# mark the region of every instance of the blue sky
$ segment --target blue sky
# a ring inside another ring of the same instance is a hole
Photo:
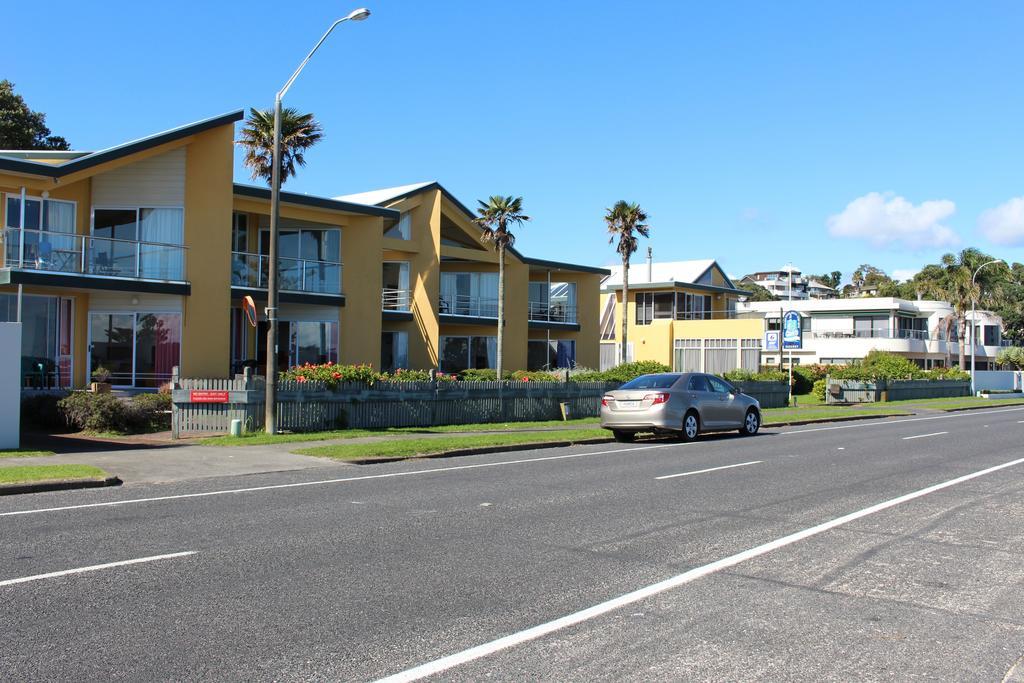
[[[1008,259],[1024,261],[1024,96],[1019,82],[1024,60],[1018,41],[1024,6],[1014,2],[714,2],[520,2],[362,0],[374,11],[369,21],[341,25],[290,91],[286,104],[315,113],[328,135],[287,190],[332,195],[437,179],[468,205],[490,194],[520,194],[534,220],[518,233],[521,251],[544,258],[603,265],[617,260],[603,230],[603,209],[621,198],[639,202],[649,213],[656,260],[715,257],[730,274],[774,268],[791,260],[806,272],[840,270],[847,276],[862,261],[893,271],[912,271],[951,249],[975,245]],[[37,7],[22,2],[6,9],[6,36],[3,74],[75,149],[96,149],[241,107],[269,107],[276,91],[330,22],[357,4],[180,2],[51,2],[42,24]],[[236,180],[248,181],[246,170],[237,163]]]

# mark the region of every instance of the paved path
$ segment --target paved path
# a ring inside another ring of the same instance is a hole
[[[480,681],[923,680],[1001,681],[1022,658],[1024,634],[1024,408],[1001,409],[769,430],[754,438],[726,435],[682,443],[613,444],[356,467],[336,465],[305,471],[0,498],[5,553],[0,554],[0,627],[5,635],[0,654],[5,679],[22,681],[193,680],[259,681],[370,680],[407,671],[400,680]]]

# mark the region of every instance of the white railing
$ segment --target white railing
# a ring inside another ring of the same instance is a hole
[[[384,288],[382,291],[382,310],[387,311],[410,311],[410,291],[406,289]]]
[[[561,302],[542,302],[530,301],[528,304],[528,320],[533,321],[542,322],[577,323],[577,313],[576,306]]]
[[[182,282],[186,281],[186,246],[179,245],[99,237],[60,232],[7,228],[2,231],[4,267],[83,275]]]
[[[342,294],[342,264],[335,262],[278,257],[279,290],[284,291],[325,294]],[[267,288],[267,280],[269,268],[269,256],[244,252],[232,252],[232,286],[262,289]]]
[[[439,299],[439,313],[443,314],[479,317],[497,318],[497,299],[477,297],[466,295],[446,295],[442,294]]]

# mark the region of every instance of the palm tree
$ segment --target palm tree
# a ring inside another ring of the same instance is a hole
[[[960,369],[965,369],[965,354],[968,335],[973,333],[973,328],[969,333],[967,313],[980,296],[985,278],[984,273],[978,282],[971,282],[976,267],[991,259],[975,248],[963,249],[959,254],[947,253],[941,258],[941,265],[931,265],[922,270],[914,279],[915,288],[922,294],[949,302],[953,309],[951,324],[957,329],[959,342],[958,361]]]
[[[513,225],[517,226],[532,219],[522,212],[522,197],[502,196],[490,196],[487,202],[479,200],[478,215],[474,220],[482,228],[481,241],[485,243],[492,243],[497,250],[499,259],[498,304],[498,322],[496,372],[498,381],[502,380],[503,358],[504,315],[505,266],[505,251],[514,244],[515,236],[508,228]]]
[[[637,251],[638,241],[635,232],[647,239],[650,229],[646,222],[648,217],[638,204],[620,200],[610,209],[606,209],[605,221],[610,235],[609,244],[615,243],[617,237],[618,243],[616,249],[621,256],[623,268],[622,323],[622,334],[620,356],[620,363],[627,363],[627,331],[628,327],[629,265],[631,255]]]
[[[288,178],[296,174],[297,166],[305,166],[304,153],[324,138],[323,129],[312,113],[300,114],[295,108],[283,108],[281,115],[281,165],[280,184],[284,184]],[[252,109],[245,126],[241,131],[241,138],[237,141],[245,150],[244,164],[251,169],[251,177],[271,183],[274,134],[274,115],[272,110]]]

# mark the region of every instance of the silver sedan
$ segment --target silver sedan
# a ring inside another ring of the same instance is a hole
[[[758,432],[761,422],[760,406],[758,400],[742,393],[727,381],[716,376],[702,373],[666,373],[640,376],[603,396],[600,414],[602,427],[611,430],[617,441],[631,442],[637,432],[678,433],[683,440],[691,441],[703,432],[738,429],[741,434],[751,436]]]

